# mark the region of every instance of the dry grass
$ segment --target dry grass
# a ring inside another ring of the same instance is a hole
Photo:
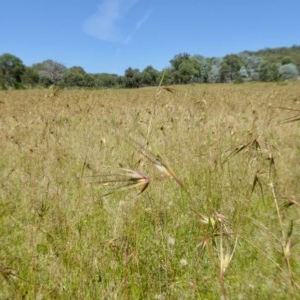
[[[148,88],[135,90],[69,91],[34,90],[30,91],[1,91],[0,96],[0,219],[0,299],[216,299],[220,298],[241,299],[295,299],[299,296],[300,274],[299,238],[300,226],[300,162],[299,122],[295,113],[300,107],[300,83],[281,84],[206,85],[178,86],[171,88]]]

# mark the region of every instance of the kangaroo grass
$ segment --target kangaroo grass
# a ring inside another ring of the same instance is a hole
[[[287,123],[296,122],[294,121],[299,121],[300,119],[300,114],[299,114],[297,115],[296,115],[292,117],[279,121],[279,124]],[[299,109],[295,109],[286,107],[282,107],[274,106],[274,108],[276,108],[284,110],[295,111],[300,112],[300,110]]]
[[[91,177],[96,177],[100,178],[100,180],[92,182],[104,185],[117,185],[117,187],[107,193],[101,196],[104,197],[109,195],[115,192],[122,191],[132,188],[141,188],[138,194],[142,194],[148,187],[151,181],[149,176],[143,172],[134,170],[127,168],[121,167],[122,173],[118,174],[101,174]],[[164,158],[160,155],[155,155],[150,151],[128,136],[126,137],[122,136],[122,139],[130,145],[149,161],[160,174],[167,178],[174,180],[182,189],[186,191],[186,190],[182,183],[175,174],[175,173],[167,162],[166,158]]]
[[[220,272],[219,277],[222,295],[224,300],[228,299],[227,295],[227,291],[225,285],[225,276],[233,257],[236,250],[236,249],[238,238],[236,237],[233,248],[231,251],[229,247],[225,249],[224,245],[224,238],[221,232],[219,249],[218,250],[219,261],[220,267]]]
[[[251,195],[252,195],[254,191],[256,186],[258,185],[259,186],[262,197],[263,198],[264,198],[263,185],[264,182],[262,181],[261,177],[262,173],[259,171],[258,170],[255,174],[253,182],[251,191]]]
[[[285,209],[291,207],[291,206],[296,205],[298,207],[300,207],[300,203],[295,200],[289,200],[285,201],[282,205],[282,208]]]
[[[251,153],[253,150],[257,152],[258,151],[261,149],[260,143],[259,143],[257,138],[254,138],[247,143],[243,144],[237,146],[232,150],[230,152],[223,161],[222,164],[223,164],[228,161],[231,157],[245,150],[245,151],[249,151]]]
[[[103,184],[104,185],[113,184],[117,184],[118,186],[111,191],[107,193],[102,195],[102,197],[104,197],[118,191],[122,191],[127,190],[131,188],[141,188],[138,194],[141,194],[146,190],[150,183],[150,179],[148,176],[141,172],[129,169],[130,168],[120,168],[123,173],[117,174],[102,174],[94,176],[92,177],[99,177],[102,179],[98,181],[94,181],[93,183]]]
[[[140,144],[133,139],[131,137],[122,135],[122,139],[127,143],[130,145],[147,159],[155,168],[157,170],[164,176],[173,180],[183,189],[185,189],[182,182],[179,179],[167,161],[167,159],[162,157],[162,155],[160,154],[155,155],[144,146]]]
[[[157,87],[136,89],[46,91],[54,95],[44,98],[45,90],[4,91],[0,114],[1,125],[0,160],[0,299],[269,299],[298,299],[300,290],[299,228],[299,143],[297,125],[300,113],[298,105],[286,104],[292,99],[299,99],[300,88],[299,81],[286,85],[248,83],[244,85],[187,85],[164,88],[165,82]],[[296,108],[283,110],[270,108],[270,105]],[[278,124],[279,120],[292,126],[289,130]],[[278,113],[275,123],[274,112]]]
[[[285,231],[285,227],[283,223],[283,220],[278,202],[277,195],[276,196],[274,185],[272,181],[271,180],[269,185],[270,185],[273,197],[274,203],[275,203],[278,220],[280,228],[281,237],[280,241],[282,249],[282,254],[287,266],[288,271],[290,279],[291,285],[294,289],[296,287],[299,291],[300,287],[299,285],[295,280],[292,271],[291,265],[290,263],[291,249],[293,244],[292,243],[291,237],[293,232],[293,220],[290,221],[290,224],[286,234]]]
[[[295,116],[281,121],[281,123],[289,123],[293,122],[298,121],[300,120],[300,115],[297,115]]]

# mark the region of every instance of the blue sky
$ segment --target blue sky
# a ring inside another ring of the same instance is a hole
[[[126,68],[130,67],[142,70],[149,65],[159,70],[169,66],[169,61],[179,53],[199,54],[208,57],[221,57],[227,54],[238,53],[244,50],[257,50],[265,48],[300,45],[300,0],[255,0],[249,1],[227,0],[105,0],[1,0],[0,32],[0,54],[9,53],[18,56],[27,67],[50,58],[68,67],[81,66],[89,73],[114,73],[123,75]]]

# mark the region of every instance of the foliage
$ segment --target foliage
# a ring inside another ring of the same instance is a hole
[[[207,58],[197,54],[192,56],[187,53],[181,53],[174,56],[170,61],[170,66],[165,68],[161,71],[157,70],[150,65],[141,71],[136,68],[128,67],[125,71],[123,76],[114,74],[102,73],[91,74],[86,72],[82,67],[78,66],[67,68],[62,64],[49,59],[39,63],[35,64],[31,67],[24,66],[20,59],[10,54],[4,54],[0,61],[2,65],[0,73],[0,84],[2,88],[13,87],[17,88],[24,87],[33,87],[40,86],[47,87],[55,85],[61,88],[133,88],[158,85],[163,78],[162,84],[170,85],[175,84],[202,83],[224,83],[228,82],[261,81],[269,82],[273,81],[277,81],[281,78],[287,80],[293,80],[299,78],[300,62],[300,46],[294,46],[289,48],[282,48],[266,49],[254,52],[246,51],[236,54],[230,54],[220,58],[211,57]],[[2,62],[6,60],[6,65]],[[11,67],[15,64],[14,68]]]
[[[279,67],[279,72],[283,79],[288,80],[293,80],[298,79],[299,75],[299,71],[296,66],[295,64],[289,63],[287,64],[285,64]]]
[[[151,66],[147,66],[142,72],[141,77],[142,77],[141,81],[143,86],[154,86],[159,84],[160,72],[155,69]]]
[[[22,79],[21,81],[22,76],[25,71],[25,66],[21,60],[17,57],[13,55],[6,53],[4,53],[4,54],[0,56],[0,84],[2,88],[6,87],[10,87],[19,88],[21,85]]]
[[[269,82],[276,81],[280,79],[280,76],[277,64],[266,62],[262,64],[259,75],[261,81],[265,82]]]
[[[92,87],[101,88],[112,88],[121,86],[122,84],[121,78],[117,75],[113,74],[101,73],[99,74],[90,74],[91,78],[94,80],[94,84],[90,86]]]
[[[198,75],[197,82],[204,83],[208,83],[209,81],[209,74],[211,67],[209,60],[204,57],[200,55],[196,55],[192,56],[192,58],[196,63],[196,67],[198,70]]]
[[[170,67],[166,68],[164,68],[162,72],[162,84],[166,85],[170,85],[174,84],[174,70]]]
[[[136,88],[141,87],[142,83],[142,76],[139,70],[140,69],[134,69],[130,67],[125,70],[124,79],[124,86],[127,88]]]
[[[85,77],[86,73],[82,67],[78,66],[73,66],[75,67],[72,67],[65,72],[63,74],[63,79],[62,77],[65,86],[72,87],[77,87],[75,86],[81,87],[86,86]]]
[[[186,53],[182,53],[182,54],[177,55],[170,61],[172,68],[173,75],[174,81],[173,83],[178,84],[185,84],[193,82],[200,82],[201,80],[201,65],[199,59],[197,58],[190,57],[190,55]]]
[[[220,82],[220,71],[221,67],[215,64],[213,65],[212,66],[208,76],[208,82],[212,83],[216,83]]]
[[[187,61],[189,61],[190,57],[190,54],[186,53],[180,53],[182,54],[175,55],[173,59],[170,60],[171,67],[176,71],[179,70],[180,65],[184,62]]]
[[[264,62],[262,58],[258,56],[245,54],[241,54],[240,56],[242,59],[244,63],[244,67],[245,67],[249,75],[250,79],[254,81],[258,81],[260,80],[259,76],[262,65]]]
[[[299,71],[300,69],[300,46],[295,45],[291,47],[269,48],[268,48],[254,52],[246,51],[247,54],[258,56],[267,61],[271,63],[284,63],[282,64],[290,63],[294,63],[297,67]]]
[[[284,57],[281,62],[282,65],[289,64],[293,63],[293,61],[291,57],[287,56],[288,57]]]
[[[62,64],[49,59],[37,64],[34,64],[33,67],[39,74],[41,81],[42,85],[48,86],[54,84],[58,84],[63,78],[63,77],[67,70],[67,68],[63,65]]]
[[[247,81],[249,78],[249,74],[245,66],[242,66],[238,72],[238,78],[239,78],[243,81]]]
[[[23,85],[29,87],[33,87],[37,85],[38,85],[39,81],[39,75],[37,71],[34,68],[30,67],[25,67],[25,71],[24,72],[21,76],[21,80]]]
[[[237,55],[231,54],[225,56],[222,61],[220,71],[220,82],[230,82],[236,80],[239,76],[239,72],[243,64],[241,58]]]

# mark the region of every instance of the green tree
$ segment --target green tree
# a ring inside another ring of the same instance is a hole
[[[198,76],[197,80],[198,82],[207,83],[209,80],[209,74],[211,67],[209,60],[204,57],[200,55],[196,55],[192,56],[192,58],[196,63],[196,67],[198,71]]]
[[[18,88],[22,86],[21,83],[22,82],[21,78],[23,74],[25,71],[25,66],[21,60],[17,57],[13,55],[8,53],[4,53],[4,54],[0,56],[0,84],[3,88],[7,87],[11,87]]]
[[[162,75],[162,84],[166,85],[170,85],[174,84],[174,72],[172,68],[170,67],[166,68],[164,68],[161,73]]]
[[[181,65],[181,63],[185,61],[190,59],[190,55],[186,53],[180,53],[182,54],[175,55],[173,59],[170,60],[170,63],[171,65],[174,70],[178,70],[180,65]]]
[[[134,69],[130,67],[125,70],[124,80],[124,84],[126,88],[136,88],[141,87],[142,80],[142,76],[140,71],[138,70],[140,69]]]
[[[284,57],[281,61],[282,65],[290,64],[294,62],[293,61],[292,58],[287,56],[288,57]]]
[[[99,73],[101,74],[94,74],[90,75],[94,78],[94,86],[97,87],[102,88],[100,87],[111,88],[118,86],[119,86],[119,76],[115,74],[103,73]]]
[[[254,54],[260,57],[266,61],[277,64],[278,63],[284,64],[293,63],[297,66],[298,70],[300,70],[300,46],[295,45],[289,48],[285,47],[277,48],[271,48],[273,49],[268,48],[254,52],[249,52],[247,53]]]
[[[242,59],[237,55],[233,54],[229,54],[231,55],[227,55],[223,58],[220,70],[220,81],[223,82],[229,82],[238,79],[239,75],[239,71],[243,65]]]
[[[86,72],[85,71],[82,67],[78,66],[76,66],[69,68],[63,75],[63,81],[65,86],[70,87],[81,87],[85,86],[85,76]]]
[[[180,64],[179,68],[175,73],[175,82],[177,83],[181,83],[185,84],[193,82],[198,82],[200,77],[200,65],[197,65],[197,62],[194,60],[190,59],[184,61]]]
[[[261,81],[265,82],[269,82],[276,81],[280,79],[280,76],[277,64],[272,63],[268,62],[264,62],[261,67],[259,75]]]
[[[95,87],[95,80],[92,74],[85,73],[83,76],[83,86],[86,87],[91,88]]]
[[[185,53],[183,53],[175,56],[170,62],[171,66],[172,66],[171,70],[173,71],[174,75],[174,82],[175,84],[179,84],[183,83],[184,84],[192,82],[200,82],[201,74],[201,66],[200,62],[196,59],[195,58],[191,58],[189,54]]]
[[[30,67],[25,67],[25,71],[24,72],[21,76],[21,80],[23,85],[29,87],[33,87],[37,85],[38,85],[39,81],[39,75],[37,71],[34,68]]]
[[[151,66],[147,66],[142,72],[141,76],[142,84],[142,85],[149,86],[154,86],[158,84],[159,79],[160,75],[159,71],[158,71]]]

